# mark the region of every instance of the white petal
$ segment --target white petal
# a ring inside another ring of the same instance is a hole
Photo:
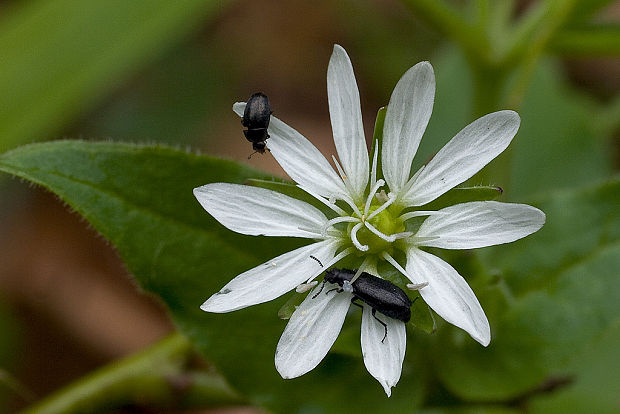
[[[293,314],[286,327],[278,343],[275,356],[275,365],[277,370],[283,378],[287,379],[299,377],[313,369],[319,364],[328,352],[339,334],[349,307],[352,295],[346,292],[339,293],[335,292],[326,293],[335,286],[328,283],[316,298],[312,298],[321,288],[322,283],[312,291]]]
[[[416,237],[425,238],[431,238],[420,245],[450,249],[468,249],[477,248],[512,242],[535,232],[542,227],[545,221],[545,214],[536,208],[528,205],[521,204],[503,203],[492,201],[480,201],[458,204],[440,210],[443,214],[432,215],[424,221],[417,232]]]
[[[471,177],[507,148],[518,129],[520,124],[520,119],[517,113],[513,111],[505,110],[486,115],[471,123],[462,130],[439,151],[416,178],[407,192],[400,197],[403,203],[410,206],[416,206],[425,204],[433,200],[455,186],[463,182]]]
[[[353,199],[359,202],[362,197],[369,178],[369,160],[367,147],[364,134],[358,88],[350,59],[345,50],[340,45],[335,45],[329,63],[327,75],[327,86],[330,116],[335,145],[343,168],[354,192]]]
[[[221,313],[229,312],[272,300],[293,289],[310,278],[317,276],[325,270],[310,256],[314,256],[326,263],[334,257],[339,242],[331,240],[326,240],[321,242],[308,245],[284,254],[268,261],[237,276],[228,283],[217,293],[211,296],[207,301],[202,304],[201,309],[208,312]]]
[[[271,116],[268,131],[270,137],[266,142],[267,148],[285,171],[295,182],[325,197],[336,196],[347,193],[344,184],[341,179],[318,149],[301,134],[274,116]],[[233,110],[242,118],[246,102],[238,102],[233,105]]]
[[[388,397],[391,395],[391,388],[397,384],[400,378],[406,347],[406,328],[404,322],[376,313],[376,317],[387,325],[387,335],[383,343],[381,342],[385,334],[385,329],[372,315],[372,308],[364,303],[361,330],[361,346],[365,365],[369,373],[381,383]]]
[[[467,283],[454,268],[440,258],[413,247],[407,250],[407,262],[406,269],[413,283],[429,282],[427,286],[419,290],[420,295],[430,307],[446,321],[466,331],[477,341],[486,347],[490,341],[490,327],[486,316],[475,295]]]
[[[420,62],[408,70],[401,78],[394,89],[387,108],[383,132],[382,165],[384,177],[392,192],[398,193],[408,180],[412,161],[417,151],[419,144],[430,118],[433,107],[435,90],[435,80],[432,66],[427,62]]]
[[[280,236],[314,238],[321,234],[321,230],[327,221],[325,215],[319,210],[307,203],[268,189],[227,183],[212,183],[193,189],[195,196],[205,210],[219,222],[229,229],[242,234],[253,235]],[[315,233],[299,229],[301,228],[313,230]]]

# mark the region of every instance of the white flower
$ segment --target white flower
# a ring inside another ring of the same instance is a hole
[[[336,44],[329,63],[327,78],[330,116],[339,161],[334,157],[337,173],[315,146],[299,133],[275,117],[271,118],[267,148],[297,185],[325,205],[330,217],[311,205],[267,189],[223,183],[210,184],[194,189],[194,194],[203,207],[224,226],[241,234],[309,238],[312,243],[272,259],[237,276],[201,306],[204,311],[222,313],[272,300],[314,279],[346,256],[354,254],[359,257],[360,270],[376,274],[376,263],[386,260],[413,283],[421,287],[420,294],[429,306],[446,321],[463,329],[485,347],[490,341],[490,328],[487,318],[471,288],[451,265],[420,248],[469,249],[511,242],[537,231],[545,222],[544,212],[527,205],[484,201],[459,204],[436,211],[426,211],[420,208],[471,177],[507,147],[519,128],[520,118],[514,111],[499,111],[480,118],[463,129],[426,165],[410,177],[411,164],[432,112],[435,84],[432,66],[425,61],[409,69],[396,85],[387,108],[381,152],[382,179],[377,179],[378,142],[370,163],[363,130],[359,94],[351,63],[344,49]],[[320,286],[316,286],[292,315],[277,346],[275,361],[278,372],[286,379],[301,376],[316,367],[325,356],[338,336],[353,297],[349,292],[315,295]],[[400,377],[406,342],[405,323],[381,315],[389,330],[384,342],[384,327],[372,317],[370,306],[363,304],[361,343],[364,362],[369,372],[380,382],[388,396]],[[416,217],[427,217],[414,232],[406,232],[406,221]],[[406,259],[404,267],[394,259],[394,251],[401,251]],[[232,107],[239,116],[243,115],[245,103],[237,103]],[[320,259],[322,267],[311,256]]]

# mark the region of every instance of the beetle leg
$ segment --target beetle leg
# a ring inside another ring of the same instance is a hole
[[[351,304],[352,304],[362,309],[363,309],[363,306],[356,302],[356,300],[360,299],[357,296],[354,296],[351,300]]]
[[[340,293],[344,291],[342,288],[335,288],[328,290],[326,293],[326,295],[333,291],[337,291],[337,293]]]
[[[376,309],[373,308],[372,311],[372,316],[382,325],[383,325],[385,333],[384,332],[384,336],[381,342],[383,343],[387,336],[387,324],[380,320],[376,315]]]

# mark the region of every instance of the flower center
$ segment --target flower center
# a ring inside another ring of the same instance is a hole
[[[369,209],[368,220],[364,218],[357,225],[359,228],[356,233],[356,237],[359,243],[363,246],[368,246],[367,252],[372,253],[379,253],[389,248],[393,241],[391,236],[403,232],[405,228],[401,221],[392,216],[388,209],[384,209],[377,214],[371,214],[381,206],[374,206]],[[349,235],[353,231],[356,224],[350,223],[348,230]]]

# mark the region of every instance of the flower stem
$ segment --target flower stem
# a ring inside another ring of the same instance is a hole
[[[188,339],[177,333],[138,353],[110,364],[65,387],[24,410],[21,414],[64,414],[90,412],[114,408],[129,404],[141,404],[150,406],[201,407],[244,404],[243,400],[226,384],[222,377],[208,372],[186,372],[186,365],[195,355]]]
[[[405,0],[405,4],[411,8],[419,18],[443,35],[459,45],[469,55],[474,55],[476,60],[485,60],[487,57],[487,42],[483,33],[478,26],[470,24],[461,18],[459,11],[448,5],[442,0]]]

